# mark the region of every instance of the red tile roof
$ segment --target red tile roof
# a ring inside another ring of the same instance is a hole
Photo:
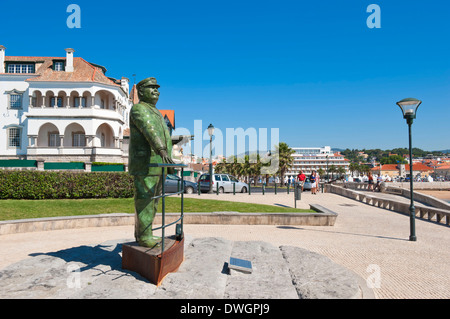
[[[174,110],[159,110],[161,114],[162,114],[165,119],[166,116],[169,120],[173,128],[175,129],[175,114]]]
[[[39,76],[30,78],[27,81],[37,82],[35,81],[64,82],[94,82],[112,85],[120,86],[120,85],[108,78],[103,72],[101,67],[92,64],[79,57],[73,57],[74,72],[57,71],[53,70],[53,60],[66,61],[66,57],[31,57],[9,56],[4,58],[6,62],[34,62],[41,65],[36,65],[35,73]]]
[[[434,169],[430,167],[421,163],[417,163],[413,164],[413,171],[429,171]],[[398,164],[383,164],[381,170],[386,171],[391,171],[389,170],[395,171],[399,170],[399,168]],[[370,170],[374,171],[378,171],[380,170],[380,166],[376,166]],[[409,164],[405,164],[405,170],[409,172],[410,168]]]
[[[175,129],[174,123],[175,121],[174,111],[172,110],[159,110],[163,117],[167,116],[167,117],[171,123],[174,129]],[[123,136],[130,136],[130,129],[125,129],[123,133]]]
[[[138,103],[139,101],[136,85],[137,84],[134,84],[131,90],[130,95],[130,100],[132,101],[133,105]]]

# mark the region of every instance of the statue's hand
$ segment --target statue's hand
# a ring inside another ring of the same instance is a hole
[[[166,150],[161,150],[160,155],[162,159],[163,163],[170,164],[175,164],[171,157],[168,154]]]
[[[168,155],[166,150],[161,150],[160,155],[162,159],[163,163],[168,164],[175,164],[175,163],[172,158]],[[173,174],[175,173],[175,169],[172,167],[166,169],[168,174]]]

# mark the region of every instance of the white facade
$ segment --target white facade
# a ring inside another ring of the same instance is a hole
[[[297,176],[302,170],[305,175],[310,175],[314,169],[317,172],[320,168],[325,172],[333,165],[336,167],[343,167],[348,174],[349,168],[349,162],[341,154],[332,152],[330,145],[324,147],[291,147],[296,152],[291,156],[294,158],[292,167],[288,171],[286,174],[288,176]]]
[[[117,80],[105,77],[104,68],[73,57],[74,50],[66,49],[67,58],[11,57],[3,57],[0,51],[0,62],[4,72],[0,74],[0,159],[41,159],[51,162],[81,161],[86,162],[127,162],[127,155],[122,150],[123,131],[128,127],[128,115],[132,105],[129,96],[128,78]],[[72,67],[66,68],[66,63],[73,63]]]

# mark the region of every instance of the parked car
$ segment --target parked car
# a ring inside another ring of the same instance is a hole
[[[217,183],[218,185],[220,193],[233,192],[233,184],[235,184],[235,192],[239,192],[244,193],[248,192],[249,187],[248,184],[241,182],[235,177],[231,175],[227,174],[213,174],[213,191],[216,192],[217,190]],[[198,184],[201,192],[208,192],[210,187],[210,174],[202,174],[198,180]]]
[[[168,174],[165,181],[165,193],[174,193],[179,191],[178,188],[179,186],[181,189],[181,178],[176,175],[172,174]],[[184,193],[191,194],[197,192],[197,184],[189,181],[184,180]]]
[[[303,190],[311,190],[311,182],[308,176],[305,180],[303,187]]]

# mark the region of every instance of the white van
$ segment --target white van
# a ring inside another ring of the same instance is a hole
[[[248,184],[241,182],[235,177],[231,175],[227,174],[213,174],[213,192],[217,192],[217,186],[220,193],[226,193],[233,192],[233,183],[235,186],[235,192],[239,192],[244,193],[248,192]],[[198,181],[198,186],[201,192],[208,192],[210,187],[210,183],[209,174],[202,174]]]

